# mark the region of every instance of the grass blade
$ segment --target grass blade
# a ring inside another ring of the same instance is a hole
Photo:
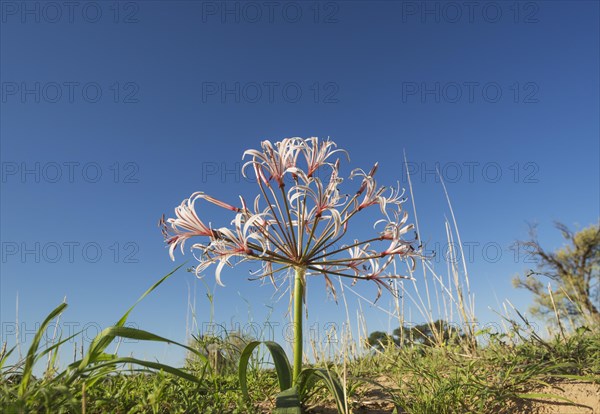
[[[113,361],[106,362],[89,367],[83,372],[90,371],[94,371],[106,367],[113,367],[116,365],[129,363],[138,365],[157,370],[160,370],[177,376],[184,379],[197,383],[201,383],[201,380],[195,376],[180,369],[156,362],[141,360],[131,357],[121,357],[111,360]]]
[[[80,365],[78,369],[83,370],[88,365],[93,362],[97,356],[104,352],[105,349],[111,344],[115,337],[115,336],[108,333],[104,335],[101,334],[96,337],[92,342],[85,357],[81,361]],[[142,300],[184,265],[185,265],[185,262],[164,276],[147,290],[140,297],[125,313],[116,323],[113,327],[123,327],[129,315],[140,301]]]
[[[33,366],[36,360],[36,356],[39,345],[43,335],[47,327],[52,320],[62,313],[67,306],[67,303],[62,303],[54,309],[46,318],[36,333],[32,343],[29,348],[25,361],[22,380],[21,380],[18,391],[18,396],[21,397],[24,395],[32,375]]]

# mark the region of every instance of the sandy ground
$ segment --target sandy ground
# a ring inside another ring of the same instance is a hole
[[[551,394],[569,399],[577,405],[570,404],[562,400],[549,398],[542,398],[535,400],[526,408],[514,410],[514,414],[600,414],[600,384],[568,381],[554,384],[552,388],[545,388],[533,391],[531,393],[538,393]],[[359,402],[359,408],[353,410],[354,414],[391,414],[394,408],[392,404],[385,401],[385,399],[374,390],[363,400]],[[332,407],[315,407],[307,413],[312,414],[335,414],[338,412]]]
[[[540,414],[600,414],[600,384],[596,384],[577,382],[563,382],[565,383],[556,384],[554,388],[544,388],[538,392],[549,393],[567,398],[576,403],[580,406],[574,406],[559,400],[537,402],[533,405],[531,413]]]

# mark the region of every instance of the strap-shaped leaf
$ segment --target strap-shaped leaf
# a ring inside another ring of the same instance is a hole
[[[348,413],[344,389],[338,375],[334,372],[321,368],[308,368],[303,370],[298,378],[297,386],[302,395],[306,394],[309,388],[313,387],[318,380],[322,380],[327,388],[333,396],[336,402],[336,406],[339,413],[344,414]]]
[[[302,414],[302,408],[300,398],[296,387],[292,387],[280,393],[276,397],[276,406],[273,412],[275,414]]]
[[[264,344],[268,349],[273,359],[281,391],[289,390],[292,386],[292,372],[290,364],[285,352],[281,346],[275,342],[271,341],[251,341],[244,349],[240,357],[239,368],[239,376],[242,393],[245,399],[249,402],[249,397],[247,383],[247,371],[249,360],[255,348],[262,344]]]

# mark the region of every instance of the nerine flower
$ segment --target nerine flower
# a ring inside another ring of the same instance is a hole
[[[303,141],[304,153],[307,164],[306,177],[312,177],[317,170],[324,165],[329,165],[333,167],[333,163],[328,163],[327,159],[337,152],[344,152],[347,156],[347,151],[340,149],[334,150],[337,146],[334,142],[328,140],[319,142],[318,137],[312,137]]]
[[[187,239],[196,236],[204,236],[209,237],[213,235],[213,230],[202,221],[195,212],[195,203],[198,199],[205,198],[204,193],[198,192],[193,194],[190,198],[183,201],[175,210],[176,218],[169,218],[166,222],[164,219],[164,214],[159,223],[162,228],[163,235],[165,236],[166,242],[170,246],[169,251],[170,256],[174,260],[173,251],[179,244],[183,252],[183,248]],[[167,223],[170,225],[171,229],[168,228]]]
[[[261,150],[250,149],[244,152],[244,158],[249,157],[243,168],[244,176],[249,165],[255,173],[258,192],[251,209],[241,196],[241,206],[236,207],[199,192],[186,199],[175,210],[176,217],[160,221],[171,258],[176,247],[183,249],[185,241],[191,237],[203,240],[191,246],[199,263],[196,267],[197,275],[202,276],[208,267],[216,263],[216,281],[221,284],[221,271],[226,266],[233,266],[231,258],[260,263],[260,268],[251,274],[256,278],[268,278],[276,284],[275,276],[286,273],[290,269],[300,269],[305,276],[323,276],[330,291],[336,296],[331,277],[335,276],[376,282],[379,298],[383,286],[389,288],[388,279],[407,277],[396,272],[396,260],[405,261],[412,267],[419,253],[413,245],[416,241],[402,238],[413,226],[407,223],[408,214],[401,209],[405,199],[399,188],[378,186],[374,178],[378,163],[367,173],[360,169],[353,170],[349,178],[362,177],[359,188],[353,193],[340,191],[344,181],[340,176],[340,154],[348,155],[333,142],[311,138],[287,138],[274,144],[268,141],[261,142]],[[383,224],[383,230],[364,240],[356,240],[346,245],[343,241],[360,212],[377,204],[383,216],[374,225]],[[195,205],[197,200],[203,200],[235,213],[231,227],[212,228],[199,218]],[[320,172],[329,173],[329,179],[324,184]]]
[[[243,170],[245,170],[246,166],[251,164],[255,166],[255,172],[257,175],[257,179],[262,179],[256,169],[257,168],[262,171],[261,167],[267,170],[270,175],[267,179],[273,179],[281,186],[283,186],[283,180],[286,173],[292,173],[296,171],[295,169],[298,155],[298,150],[303,142],[300,138],[286,138],[281,141],[276,143],[274,148],[270,141],[263,141],[261,144],[263,151],[253,150],[248,150],[244,153],[244,157],[249,154],[253,159],[244,165]]]

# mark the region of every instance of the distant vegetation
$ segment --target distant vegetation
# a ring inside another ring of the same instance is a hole
[[[566,244],[562,247],[553,251],[548,251],[541,246],[537,238],[535,228],[532,227],[530,239],[520,244],[529,252],[539,265],[535,271],[531,271],[523,277],[518,276],[512,281],[516,287],[529,290],[534,296],[534,304],[531,309],[532,313],[548,318],[552,321],[565,322],[571,325],[600,325],[600,224],[592,225],[578,232],[574,232],[562,224],[557,223],[556,227],[560,232]]]
[[[437,320],[431,323],[424,323],[413,326],[407,325],[395,329],[391,335],[381,331],[372,332],[366,342],[371,346],[381,350],[387,346],[392,344],[398,346],[422,345],[430,347],[438,345],[458,344],[460,340],[465,338],[461,328],[455,324],[450,324],[442,320]]]

